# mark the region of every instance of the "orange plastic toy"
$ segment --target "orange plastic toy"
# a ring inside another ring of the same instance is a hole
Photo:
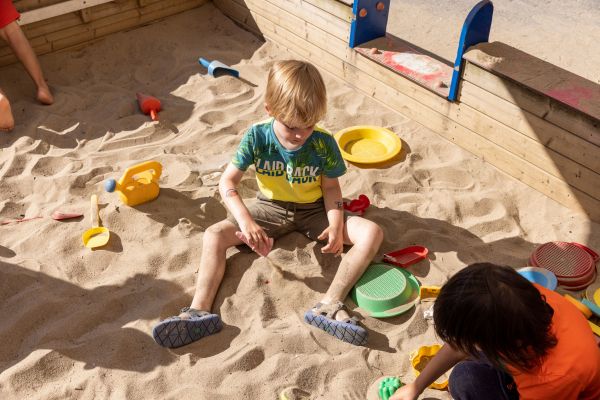
[[[136,95],[140,109],[146,115],[150,115],[153,121],[158,121],[158,113],[161,109],[161,102],[156,98],[152,96],[146,95],[140,93],[136,93]]]
[[[115,190],[119,192],[119,196],[123,203],[130,206],[135,206],[155,199],[159,194],[160,189],[158,181],[162,172],[162,165],[155,161],[148,161],[136,165],[126,169],[122,177],[117,181],[110,179],[106,181],[104,187],[107,192],[114,192]]]

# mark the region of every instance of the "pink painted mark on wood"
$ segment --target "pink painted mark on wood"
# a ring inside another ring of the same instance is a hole
[[[370,48],[356,48],[356,50],[371,59],[402,75],[433,89],[441,91],[446,96],[452,74],[452,68],[426,55],[410,51],[396,51],[380,50],[376,53]]]
[[[586,111],[586,108],[582,101],[591,99],[594,95],[594,91],[589,88],[578,86],[568,88],[560,89],[556,89],[550,90],[545,92],[545,94],[573,107]]]
[[[445,71],[441,68],[440,63],[431,59],[431,58],[421,54],[409,53],[401,53],[385,51],[383,54],[383,62],[399,72],[417,77],[428,81],[445,76]]]

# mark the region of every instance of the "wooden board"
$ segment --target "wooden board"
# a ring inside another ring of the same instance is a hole
[[[474,64],[497,75],[524,86],[538,93],[546,96],[572,108],[576,111],[588,115],[594,119],[600,120],[600,85],[572,73],[501,42],[482,43],[472,47],[464,55],[465,59]]]
[[[21,13],[21,17],[18,21],[20,25],[24,25],[43,20],[49,19],[57,16],[66,14],[109,2],[114,0],[68,0],[48,6]]]
[[[309,24],[324,30],[347,43],[349,39],[350,28],[350,24],[333,15],[326,12],[310,3],[298,0],[235,0],[242,5],[245,5],[248,9],[253,10],[258,7],[267,8],[265,12],[256,11],[265,17],[272,15],[277,15],[281,10],[302,20],[302,25]],[[214,0],[216,4],[221,0]],[[328,2],[333,0],[324,0]]]
[[[600,171],[600,146],[591,143],[557,126],[482,88],[470,82],[465,80],[462,85],[460,93],[460,102],[468,105],[480,113],[488,116],[536,141],[555,152],[560,154],[594,171]]]
[[[448,97],[450,84],[452,79],[453,69],[451,65],[420,51],[417,47],[390,34],[386,34],[386,36],[372,40],[354,48],[355,50],[364,56],[432,91],[445,98]]]
[[[467,61],[465,66],[464,79],[499,97],[536,116],[578,136],[600,147],[600,122],[585,114],[576,112],[571,108],[561,103],[534,91],[516,82],[502,78]]]
[[[311,4],[341,19],[346,22],[350,23],[353,18],[352,5],[352,1],[345,2],[339,1],[308,0],[301,0]]]
[[[207,3],[210,0],[173,0],[143,1],[135,0],[103,1],[97,2],[85,0],[82,5],[96,4],[86,9],[85,21],[81,15],[81,10],[73,10],[82,4],[69,1],[54,4],[54,5],[28,11],[23,14],[46,18],[23,26],[23,30],[28,38],[36,54],[40,55],[66,48],[77,47],[111,33],[133,28]],[[0,44],[0,66],[10,64],[17,61],[11,49],[6,45]],[[46,12],[35,14],[39,9]],[[19,6],[24,6],[23,2],[18,2]]]
[[[233,0],[213,0],[214,5],[221,10],[224,14],[228,16],[235,22],[241,25],[251,32],[262,36],[262,33],[256,24],[252,16],[250,11],[246,5],[242,5],[240,2]]]

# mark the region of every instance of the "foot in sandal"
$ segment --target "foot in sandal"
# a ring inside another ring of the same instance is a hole
[[[327,333],[345,342],[356,345],[362,345],[366,344],[368,336],[366,329],[359,325],[357,317],[347,317],[337,321],[336,316],[340,311],[347,311],[346,306],[340,301],[330,304],[317,303],[315,307],[305,313],[304,318],[307,323],[326,332]]]
[[[180,347],[191,343],[209,335],[219,332],[222,328],[222,323],[220,317],[215,314],[186,307],[181,310],[181,315],[167,318],[156,325],[153,330],[153,336],[155,341],[163,347],[174,348]]]

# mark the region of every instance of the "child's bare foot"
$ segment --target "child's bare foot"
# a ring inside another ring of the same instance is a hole
[[[11,131],[14,127],[14,120],[11,109],[10,104],[7,98],[0,92],[0,131]]]
[[[37,100],[41,103],[45,105],[49,105],[53,104],[54,100],[54,98],[48,86],[46,85],[38,87],[37,94]]]

